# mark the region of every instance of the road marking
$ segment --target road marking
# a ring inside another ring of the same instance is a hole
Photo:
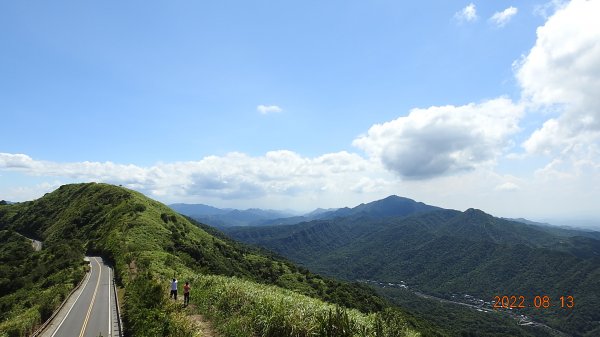
[[[111,282],[112,278],[111,277],[111,270],[109,266],[108,271],[108,318],[109,316],[108,325],[108,337],[112,336],[112,331],[111,303]]]
[[[83,324],[79,337],[81,337],[84,335],[91,312],[96,296],[101,277],[101,269],[102,269],[99,263],[95,257],[94,261],[98,264],[99,270],[98,280],[92,297],[90,305]]]
[[[81,290],[79,294],[73,303],[63,319],[61,321],[55,330],[51,337],[54,337],[70,313],[74,306],[77,302],[79,298],[83,293],[85,288],[91,277],[91,268],[90,271],[86,276],[86,280],[84,285],[80,288]]]

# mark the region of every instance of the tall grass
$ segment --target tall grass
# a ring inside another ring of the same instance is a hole
[[[215,276],[198,276],[194,281],[192,303],[196,305],[199,311],[213,320],[219,330],[224,336],[239,337],[259,336],[264,337],[306,337],[310,336],[339,337],[373,337],[420,336],[420,334],[410,329],[401,316],[390,311],[374,314],[365,314],[337,306],[284,289],[273,286],[259,284],[231,277]]]
[[[31,335],[34,331],[35,327],[39,325],[41,321],[40,311],[38,306],[34,306],[21,312],[10,319],[0,324],[0,337],[5,337],[3,336],[12,337],[25,337]]]

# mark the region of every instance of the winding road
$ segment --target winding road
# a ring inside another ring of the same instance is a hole
[[[113,283],[112,269],[104,263],[101,257],[88,257],[91,269],[78,290],[74,292],[68,300],[41,335],[43,337],[110,337],[121,336],[119,329],[118,319]]]

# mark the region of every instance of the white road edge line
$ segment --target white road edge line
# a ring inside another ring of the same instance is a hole
[[[79,294],[64,317],[56,328],[54,332],[50,337],[54,337],[70,313],[76,303],[83,292],[88,283],[92,273],[91,268],[91,263],[90,265],[90,272],[86,275],[86,279],[85,283],[81,289],[80,287],[81,290]]]
[[[108,336],[111,337],[112,335],[112,322],[111,301],[111,279],[112,281],[111,274],[111,269],[112,268],[108,267],[108,318],[109,316],[108,325]]]

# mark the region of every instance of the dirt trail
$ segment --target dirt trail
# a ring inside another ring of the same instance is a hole
[[[195,304],[190,304],[186,306],[183,306],[183,296],[179,295],[177,298],[176,303],[180,303],[183,307],[188,319],[192,323],[196,330],[200,332],[200,337],[219,337],[221,336],[217,333],[212,324],[205,316],[199,313],[197,308]]]
[[[219,336],[215,331],[213,328],[211,323],[207,320],[206,320],[204,316],[199,314],[189,315],[188,317],[201,332],[201,336],[204,337],[219,337]]]
[[[198,309],[195,304],[191,303],[187,306],[183,304],[183,293],[180,293],[177,297],[176,303],[181,304],[185,313],[186,313],[188,318],[200,333],[200,337],[222,337],[215,330],[211,322],[207,319],[202,314],[198,313]],[[173,299],[171,298],[168,300],[173,301]]]

